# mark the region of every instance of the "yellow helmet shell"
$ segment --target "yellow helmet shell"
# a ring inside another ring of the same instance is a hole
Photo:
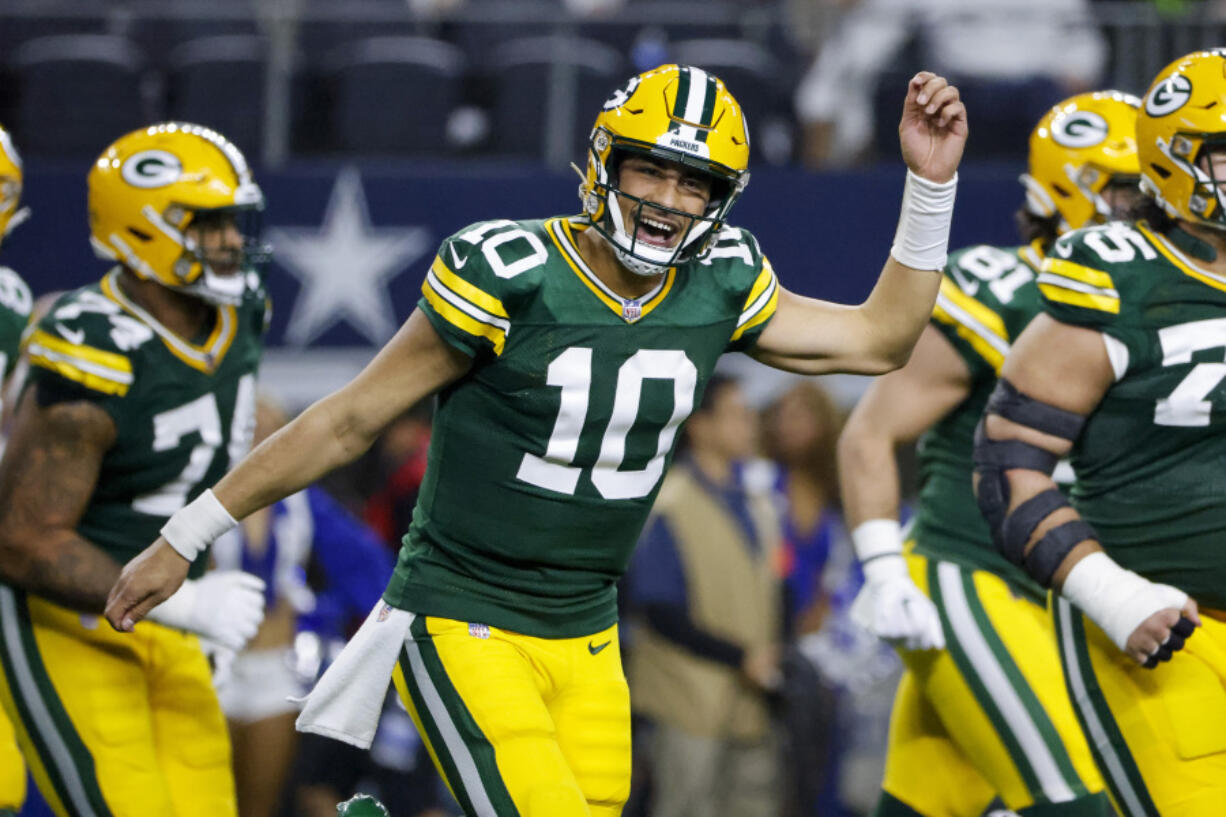
[[[22,220],[22,213],[19,209],[23,177],[21,159],[12,142],[10,135],[4,128],[0,126],[0,240]]]
[[[1196,164],[1207,144],[1223,144],[1226,139],[1226,52],[1215,50],[1192,53],[1171,63],[1160,72],[1146,93],[1138,118],[1137,133],[1143,190],[1152,197],[1174,218],[1226,228],[1226,216],[1220,194],[1210,175]]]
[[[1079,228],[1091,222],[1103,223],[1111,218],[1111,210],[1101,192],[1114,180],[1138,176],[1140,169],[1137,155],[1136,122],[1140,99],[1118,91],[1107,90],[1076,95],[1057,104],[1046,113],[1032,131],[1029,144],[1028,173],[1020,178],[1027,191],[1026,205],[1029,212],[1044,218],[1059,215],[1058,233]]]
[[[205,270],[185,232],[198,212],[225,208],[262,209],[264,199],[240,150],[219,133],[201,126],[182,122],[164,122],[134,131],[118,139],[98,157],[88,175],[88,206],[91,240],[97,255],[120,262],[136,274],[176,289],[197,285]]]
[[[661,66],[631,78],[605,102],[590,135],[588,164],[580,192],[584,212],[601,233],[613,241],[614,228],[609,219],[609,193],[616,195],[613,157],[616,150],[636,152],[698,168],[721,182],[722,194],[714,197],[702,224],[686,245],[678,248],[676,262],[701,255],[721,228],[728,211],[748,183],[749,137],[748,126],[741,107],[719,78],[697,67],[671,64]]]

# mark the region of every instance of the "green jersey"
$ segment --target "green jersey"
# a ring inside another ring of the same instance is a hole
[[[968,396],[922,437],[919,446],[919,503],[911,533],[917,553],[970,567],[992,571],[1038,600],[1045,599],[1045,592],[1021,569],[1004,558],[994,546],[989,529],[980,512],[972,488],[974,434],[1011,343],[1041,309],[1039,293],[1035,281],[1043,256],[1039,244],[1005,249],[980,244],[951,254],[945,269],[931,323],[949,341],[965,363],[972,377]]]
[[[1178,587],[1206,606],[1226,611],[1226,385],[1226,279],[1197,267],[1194,258],[1208,247],[1181,230],[1159,235],[1143,224],[1115,223],[1070,233],[1057,242],[1038,279],[1045,310],[1058,321],[1101,331],[1116,379],[1089,418],[1071,453],[1077,479],[1071,495],[1078,512],[1097,529],[1102,545],[1116,561],[1150,579]]]
[[[8,267],[0,266],[0,378],[7,378],[12,372],[18,359],[22,336],[28,322],[32,308],[33,300],[30,289],[18,274]]]
[[[721,353],[750,347],[775,311],[778,287],[771,266],[748,231],[725,227],[704,259],[670,269],[653,291],[631,302],[607,289],[580,257],[576,235],[588,227],[581,219],[555,218],[544,221],[494,221],[477,224],[445,241],[425,281],[419,306],[443,339],[474,358],[471,372],[442,393],[418,504],[385,599],[400,608],[547,637],[577,637],[604,629],[616,620],[615,582],[622,575],[671,458],[676,431],[698,401]]]
[[[208,337],[192,344],[173,334],[121,292],[117,268],[97,283],[62,296],[29,336],[30,383],[52,395],[93,401],[111,416],[117,432],[113,445],[104,455],[94,492],[77,526],[78,533],[124,564],[154,541],[168,517],[215,482],[248,451],[254,428],[255,377],[265,329],[267,302],[259,277],[250,272],[240,305],[219,307]],[[203,553],[191,569],[193,578],[203,572],[208,555]]]

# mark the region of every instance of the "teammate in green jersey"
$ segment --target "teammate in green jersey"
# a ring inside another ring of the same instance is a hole
[[[0,380],[6,384],[19,355],[20,340],[32,307],[32,298],[29,288],[16,272],[0,265]],[[11,722],[0,708],[0,816],[18,813],[25,800],[26,771]],[[19,208],[23,177],[21,160],[6,130],[0,126],[0,241],[23,220],[27,211]]]
[[[977,497],[1000,551],[1042,584],[1059,589],[1052,608],[1068,688],[1117,808],[1124,817],[1184,817],[1221,813],[1226,799],[1226,490],[1222,475],[1226,445],[1226,366],[1222,362],[1226,329],[1226,52],[1196,52],[1165,67],[1152,84],[1138,113],[1137,138],[1142,190],[1150,196],[1145,219],[1078,230],[1058,239],[1037,280],[1044,308],[1012,346],[979,430],[975,450]],[[1057,457],[1070,453],[1077,479],[1068,502],[1048,476]]]
[[[910,172],[899,236],[870,299],[854,309],[800,297],[784,291],[753,236],[724,222],[747,181],[749,137],[740,107],[718,79],[695,67],[668,65],[633,78],[607,101],[593,128],[580,217],[477,223],[445,241],[427,276],[419,306],[393,340],[352,383],[308,409],[163,529],[163,537],[131,563],[114,589],[107,616],[122,631],[177,586],[195,553],[236,518],[298,489],[365,450],[386,423],[432,391],[440,394],[425,483],[393,577],[380,605],[312,693],[298,726],[363,745],[371,739],[380,698],[392,677],[450,787],[468,814],[546,817],[619,814],[630,784],[630,710],[616,632],[615,587],[661,482],[678,427],[699,399],[721,353],[741,349],[774,366],[800,372],[883,372],[903,363],[932,308],[945,255],[955,172],[967,132],[956,89],[932,74],[920,73],[909,83],[900,134]]]
[[[238,650],[259,626],[264,603],[261,580],[240,572],[203,574],[205,555],[188,567],[189,581],[157,608],[131,638],[98,626],[106,595],[124,563],[141,550],[171,515],[223,474],[248,449],[253,425],[254,377],[262,346],[266,307],[260,277],[252,270],[238,220],[263,203],[241,154],[219,134],[198,126],[167,122],[131,133],[114,143],[96,161],[88,177],[90,232],[97,252],[118,263],[100,282],[60,296],[30,334],[26,345],[30,368],[0,471],[0,703],[15,727],[19,745],[43,796],[57,814],[79,817],[145,814],[215,817],[237,814],[227,734],[197,634]]]
[[[1036,275],[1057,235],[1126,212],[1139,194],[1135,136],[1137,99],[1115,92],[1081,94],[1057,104],[1037,123],[1030,140],[1025,206],[1018,214],[1025,244],[1019,247],[976,246],[951,254],[934,314],[907,366],[873,382],[850,416],[840,440],[839,461],[845,508],[867,581],[851,611],[866,628],[898,646],[908,669],[895,699],[883,793],[875,813],[880,817],[977,817],[996,796],[1019,814],[1100,815],[1108,807],[1100,779],[1066,694],[1045,605],[1046,591],[996,551],[971,491],[973,434],[1010,344],[1040,310]],[[899,495],[895,449],[920,437],[920,496],[905,548],[898,521]],[[941,782],[933,782],[934,766],[940,769]]]

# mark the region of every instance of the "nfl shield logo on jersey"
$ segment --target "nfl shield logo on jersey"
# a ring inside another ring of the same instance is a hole
[[[468,630],[470,636],[481,639],[488,639],[490,636],[490,631],[488,625],[477,623],[469,623]]]
[[[382,622],[386,620],[389,616],[392,608],[388,604],[384,603],[377,617],[377,622]]]
[[[640,303],[636,301],[625,301],[623,304],[623,319],[629,322],[636,322],[642,315],[642,307]]]

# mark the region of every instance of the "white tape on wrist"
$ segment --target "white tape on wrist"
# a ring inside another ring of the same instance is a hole
[[[859,561],[865,565],[884,556],[896,555],[902,556],[902,538],[900,524],[896,519],[880,518],[864,521],[851,532],[854,550]]]
[[[917,269],[940,270],[944,268],[947,258],[950,228],[957,184],[957,174],[949,182],[939,183],[925,179],[908,170],[898,226],[891,252],[892,257],[903,265]]]
[[[173,549],[189,561],[193,561],[220,536],[234,527],[237,522],[209,489],[196,499],[175,513],[159,531]]]
[[[1072,567],[1061,588],[1061,594],[1088,615],[1121,650],[1126,649],[1128,638],[1147,618],[1162,609],[1181,608],[1187,602],[1187,595],[1172,586],[1157,584],[1119,565],[1104,552],[1097,551],[1083,558]]]

